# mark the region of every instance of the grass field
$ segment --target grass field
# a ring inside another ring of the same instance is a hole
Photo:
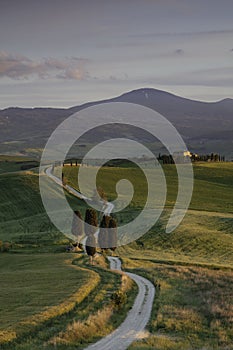
[[[28,157],[12,156],[0,155],[0,175],[5,173],[21,171],[23,167],[31,168],[40,166],[39,165],[39,162],[36,160],[32,158]]]
[[[0,205],[0,240],[12,242],[19,245],[30,246],[39,249],[48,250],[61,243],[67,244],[68,240],[58,230],[51,222],[48,216],[45,212],[39,191],[39,177],[37,173],[30,172],[4,175],[0,175],[0,196],[1,200]],[[69,195],[68,197],[69,201],[73,208],[77,208],[84,214],[87,205],[82,201]],[[48,190],[51,196],[53,196],[55,190],[58,195],[64,190],[59,188],[49,179],[50,188],[48,185]]]
[[[30,324],[35,325],[47,319],[66,312],[74,307],[73,303],[80,301],[84,298],[87,291],[98,282],[91,271],[85,271],[81,269],[75,269],[68,260],[68,256],[64,254],[54,255],[49,255],[45,254],[41,255],[9,254],[0,254],[0,269],[1,291],[0,299],[1,311],[1,316],[0,335],[2,330],[8,330],[8,334],[21,332],[28,328]],[[61,303],[67,298],[67,304]],[[32,316],[37,314],[36,319]],[[4,337],[4,332],[1,336]]]
[[[135,287],[128,287],[133,292],[128,294],[128,302],[120,313],[113,313],[108,303],[110,293],[121,286],[121,277],[105,270],[106,264],[102,259],[99,267],[90,268],[86,259],[79,254],[64,254],[65,247],[69,241],[50,221],[42,205],[38,185],[39,177],[36,171],[17,172],[15,165],[21,159],[15,159],[9,164],[2,159],[6,167],[0,176],[0,241],[11,243],[10,253],[0,253],[0,274],[1,288],[0,303],[1,335],[2,339],[12,339],[11,343],[2,345],[2,349],[17,350],[57,349],[64,350],[82,349],[88,342],[93,341],[106,334],[122,321],[134,298],[136,291]],[[134,343],[129,349],[136,350],[185,350],[191,349],[222,350],[231,349],[232,330],[231,325],[233,314],[230,297],[232,293],[233,274],[233,163],[199,163],[194,165],[195,180],[193,197],[189,210],[180,226],[170,234],[165,234],[165,227],[177,193],[177,180],[174,166],[164,166],[168,187],[168,195],[165,209],[160,219],[148,233],[132,244],[118,249],[125,268],[145,276],[162,287],[157,292],[150,324],[148,326],[149,336],[145,339]],[[132,203],[122,212],[116,215],[119,223],[129,222],[139,213],[145,202],[144,192],[147,187],[143,174],[137,169],[125,165],[121,167],[103,167],[98,175],[98,185],[104,189],[109,200],[116,198],[115,185],[120,178],[128,178],[135,186],[136,191]],[[64,166],[64,172],[69,184],[77,188],[77,167]],[[87,204],[67,194],[68,201],[74,209],[78,209],[84,214]],[[89,293],[88,297],[74,304],[73,298],[78,290]],[[59,195],[63,190],[48,179],[48,191]],[[58,313],[57,305],[63,305],[65,312]],[[74,258],[78,269],[70,265]],[[67,313],[67,303],[71,306]],[[82,333],[78,333],[76,329],[82,329]],[[37,319],[42,321],[35,325]],[[85,325],[92,324],[92,328]]]
[[[147,349],[162,350],[217,349],[231,349],[233,333],[232,323],[233,309],[232,300],[233,274],[233,270],[214,270],[196,266],[192,266],[172,265],[153,263],[149,261],[143,261],[143,269],[141,261],[136,262],[129,259],[124,259],[125,266],[134,272],[141,274],[150,279],[156,284],[160,284],[160,289],[157,289],[152,315],[148,328],[150,335],[142,341],[136,342],[130,346],[129,350],[141,350]]]
[[[165,229],[171,210],[171,205],[174,204],[177,192],[177,183],[175,167],[170,164],[164,167],[168,185],[168,193],[166,206],[160,219],[148,233],[139,240],[144,243],[144,249],[140,250],[138,244],[134,243],[120,250],[122,255],[126,252],[132,257],[136,258],[142,255],[146,258],[152,258],[165,261],[177,261],[193,263],[232,266],[233,262],[233,183],[232,179],[233,169],[233,163],[198,163],[194,165],[195,182],[194,183],[194,191],[190,207],[184,219],[177,229],[171,233],[167,234]],[[144,185],[140,185],[140,180],[144,180],[140,171],[136,168],[115,168],[107,167],[101,169],[99,173],[99,186],[103,188],[109,199],[115,198],[115,185],[120,178],[127,178],[133,183],[136,189],[132,203],[125,210],[116,214],[119,224],[131,221],[134,217],[138,215],[145,201]],[[77,167],[64,166],[64,173],[70,184],[77,187]]]
[[[215,211],[220,212],[233,213],[233,205],[232,201],[233,195],[233,181],[232,177],[233,171],[233,163],[196,163],[194,166],[194,188],[192,200],[189,209],[208,211]],[[135,189],[134,196],[132,200],[131,207],[141,208],[145,202],[147,191],[147,185],[145,177],[141,170],[138,168],[102,167],[98,173],[97,180],[97,186],[101,187],[105,192],[108,199],[111,200],[116,198],[116,183],[123,178],[127,179],[131,182]],[[163,167],[167,183],[167,197],[166,206],[171,207],[174,205],[177,193],[177,177],[175,165],[164,165]],[[77,177],[79,167],[64,166],[63,170],[64,174],[69,184],[78,189]],[[88,171],[94,171],[91,166]],[[87,195],[92,196],[91,192]]]
[[[126,305],[119,312],[111,311],[110,294],[121,287],[121,276],[101,269],[102,264],[94,270],[90,268],[87,258],[83,259],[81,254],[70,254],[64,253],[69,240],[54,227],[45,212],[41,200],[38,185],[39,178],[36,172],[27,171],[0,175],[0,194],[1,198],[0,213],[0,240],[4,242],[11,242],[10,253],[0,253],[0,273],[1,287],[0,306],[1,314],[0,344],[1,349],[20,350],[44,348],[54,349],[53,341],[60,342],[60,348],[82,348],[89,342],[98,338],[115,327],[123,320],[135,297],[136,287],[129,284],[131,292]],[[85,332],[85,339],[73,336],[73,343],[66,338],[67,330],[72,329],[74,321],[93,322],[104,304],[108,305],[108,316],[95,332],[88,328]],[[84,215],[87,204],[71,196],[67,197],[73,208],[78,208]],[[58,195],[62,190],[49,179],[48,189],[51,195],[56,191]],[[75,265],[70,264],[76,258]],[[106,268],[106,262],[102,266]]]
[[[0,331],[0,343],[1,349],[17,350],[38,349],[42,348],[53,349],[56,344],[62,349],[82,349],[90,342],[98,339],[112,330],[122,322],[133,303],[137,289],[130,279],[122,284],[122,278],[120,274],[115,274],[105,270],[105,262],[100,257],[95,268],[90,268],[87,258],[76,254],[55,254],[19,255],[12,258],[12,254],[8,254],[8,260],[5,255],[1,258],[4,262],[1,275],[2,279],[8,275],[11,279],[11,283],[6,279],[0,304],[2,308],[2,315],[4,322]],[[128,295],[127,303],[119,310],[114,310],[110,297],[113,292],[122,288]],[[15,292],[18,292],[18,297],[14,300]],[[79,332],[75,329],[79,324]],[[5,270],[5,263],[9,267]],[[104,305],[106,310],[101,311]],[[82,334],[80,331],[82,326]]]

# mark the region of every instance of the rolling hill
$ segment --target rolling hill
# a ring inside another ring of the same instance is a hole
[[[101,101],[92,102],[66,109],[44,108],[8,108],[0,111],[0,141],[1,153],[18,153],[30,155],[37,153],[40,155],[40,151],[44,146],[48,138],[54,129],[66,118],[72,114],[81,110],[87,107],[102,103],[117,102],[126,102],[139,104],[154,109],[170,120],[183,137],[188,146],[191,151],[199,153],[207,153],[214,152],[225,154],[229,160],[233,157],[233,99],[226,99],[216,102],[209,103],[191,100],[184,98],[159,90],[148,88],[144,88],[129,92],[115,98]],[[89,133],[80,141],[86,143],[94,143],[104,139],[108,136],[115,137],[119,131],[119,127],[114,131],[107,128],[101,128],[100,133],[95,130]],[[135,138],[149,142],[154,142],[148,135],[142,134],[136,130]],[[125,128],[120,128],[122,134],[127,135],[133,131]]]

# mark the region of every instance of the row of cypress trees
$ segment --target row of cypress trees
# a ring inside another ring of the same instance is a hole
[[[87,236],[86,245],[86,251],[92,261],[92,259],[96,252],[96,248],[100,247],[102,251],[109,249],[115,251],[117,244],[117,224],[116,220],[112,217],[107,215],[104,215],[101,220],[100,225],[98,223],[98,219],[96,210],[92,208],[87,208],[85,214],[84,226],[83,224],[82,217],[80,211],[74,211],[72,226],[72,234],[76,237],[78,242],[80,241],[84,234]],[[98,243],[94,235],[99,227]]]

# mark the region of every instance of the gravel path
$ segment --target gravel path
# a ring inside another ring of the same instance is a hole
[[[141,337],[141,335],[149,321],[152,309],[155,292],[155,288],[150,281],[136,274],[125,272],[131,279],[135,281],[138,286],[139,291],[132,308],[128,313],[127,317],[119,327],[113,332],[99,341],[87,347],[85,350],[126,350],[133,341]],[[110,269],[113,270],[121,271],[121,262],[119,258],[115,257],[108,257],[110,264]],[[63,186],[62,181],[52,174],[52,167],[48,167],[44,172],[60,186]],[[81,193],[69,186],[65,188],[71,193],[81,199],[87,199]],[[106,208],[105,215],[110,214],[113,208],[113,203],[107,203]]]
[[[84,350],[126,350],[133,341],[141,337],[141,335],[145,328],[150,318],[155,293],[155,289],[152,283],[146,279],[138,275],[131,273],[125,273],[138,284],[139,291],[132,308],[129,312],[126,318],[122,324],[113,332],[107,336],[96,343],[89,346]],[[119,258],[115,257],[108,257],[110,264],[110,268],[113,270],[121,270],[121,262]]]

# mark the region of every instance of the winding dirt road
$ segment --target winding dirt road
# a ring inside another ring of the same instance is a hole
[[[150,281],[136,274],[125,272],[131,279],[135,281],[138,286],[138,294],[132,307],[123,323],[113,332],[92,345],[88,346],[85,350],[126,350],[133,341],[141,337],[141,335],[145,328],[150,318],[155,294],[155,287]],[[121,262],[119,258],[115,257],[108,257],[110,264],[110,269],[113,270],[121,271]],[[62,181],[52,174],[52,167],[48,167],[44,172],[54,181],[61,186],[63,186]],[[81,199],[87,199],[81,193],[69,186],[65,188],[71,193]],[[106,206],[105,215],[110,214],[113,208],[113,204],[108,202]]]
[[[139,338],[141,334],[144,330],[150,318],[151,313],[152,309],[155,292],[155,288],[151,282],[144,278],[138,275],[131,273],[124,273],[127,275],[137,283],[139,291],[132,308],[129,312],[126,318],[122,324],[113,332],[107,336],[96,343],[89,346],[84,350],[126,350],[133,341]],[[121,270],[121,262],[119,258],[115,257],[107,257],[110,262],[110,268],[113,270]]]
[[[66,189],[66,191],[70,193],[80,199],[89,199],[81,193],[70,186],[68,185],[63,185],[62,181],[52,173],[52,166],[44,169],[45,174],[50,178],[56,183],[60,186]],[[111,214],[112,210],[113,210],[114,206],[112,203],[108,202],[102,204],[105,205],[105,208],[103,212],[106,216]],[[85,247],[87,238],[84,238],[81,242],[83,245],[84,252],[86,253]],[[98,229],[95,234],[96,239],[98,239],[98,235],[99,231]],[[90,202],[90,197],[89,200]]]

